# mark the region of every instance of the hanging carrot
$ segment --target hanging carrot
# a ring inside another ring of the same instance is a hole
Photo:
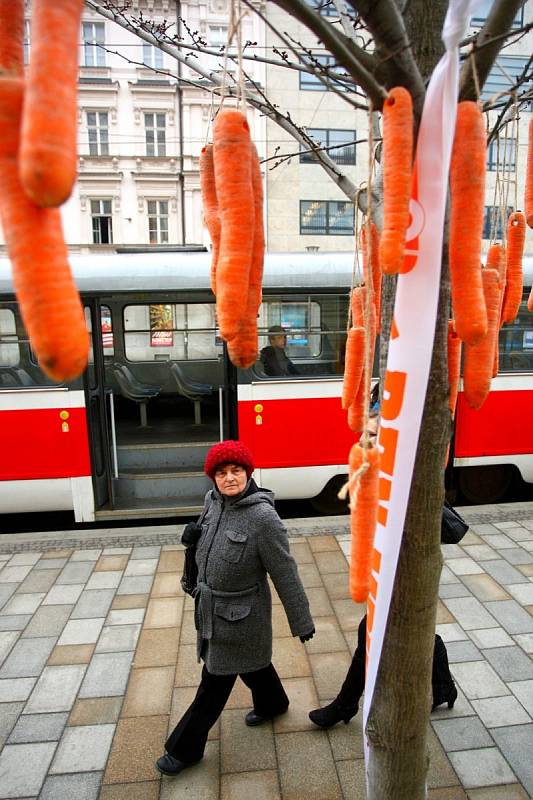
[[[0,213],[8,254],[11,261],[14,285],[20,307],[22,318],[33,349],[44,372],[54,380],[60,382],[72,380],[80,375],[86,367],[88,353],[88,335],[80,299],[70,271],[65,243],[63,239],[60,212],[56,209],[43,209],[34,204],[23,191],[19,178],[17,156],[24,87],[22,79],[2,78],[0,82],[0,175]]]
[[[354,432],[363,432],[369,401],[369,389],[367,385],[368,369],[372,375],[376,335],[376,318],[374,306],[371,302],[367,315],[366,312],[366,287],[356,287],[352,294],[352,317],[353,325],[365,330],[365,338],[363,348],[363,365],[357,391],[353,400],[349,407],[347,420],[349,428]]]
[[[19,160],[20,176],[23,189],[33,201],[42,207],[59,206],[69,197],[76,179],[77,163],[77,109],[79,34],[83,0],[34,0],[32,11],[32,47],[24,105]]]
[[[377,334],[381,333],[381,295],[382,273],[379,262],[379,236],[375,225],[372,221],[363,225],[361,233],[363,264],[363,270],[366,285],[370,285],[368,266],[368,261],[370,261],[371,269],[371,278],[373,297],[376,313]],[[368,225],[370,225],[370,237],[367,236]],[[370,259],[369,256],[369,245],[370,247]]]
[[[352,327],[348,332],[346,346],[346,350],[344,374],[342,394],[342,408],[347,410],[354,401],[357,395],[363,371],[365,355],[365,330],[361,327],[356,328]]]
[[[391,89],[383,105],[383,226],[379,246],[379,261],[383,273],[390,274],[405,272],[404,255],[406,234],[409,226],[409,206],[412,184],[413,136],[414,125],[411,95],[402,86]]]
[[[248,297],[250,267],[254,240],[255,208],[252,184],[252,166],[250,132],[245,116],[236,109],[223,109],[217,115],[214,126],[213,156],[216,188],[221,224],[221,237],[217,268],[217,314],[222,337],[228,342],[237,335],[244,310],[244,299]]]
[[[377,521],[380,460],[379,451],[377,447],[364,448],[357,442],[352,446],[349,457],[350,481],[355,481],[355,489],[350,491],[351,527],[350,591],[352,599],[356,602],[365,602],[368,596],[375,532]],[[354,475],[361,470],[358,480]],[[367,464],[366,470],[361,469]]]
[[[256,318],[243,320],[236,336],[227,343],[229,357],[232,363],[239,368],[244,369],[251,367],[256,361],[258,356],[258,336]]]
[[[533,117],[529,120],[528,131],[528,143],[525,188],[525,199],[524,206],[527,225],[531,228],[533,228]]]
[[[461,353],[461,340],[454,330],[454,324],[453,320],[449,320],[448,327],[447,351],[448,359],[448,375],[449,397],[449,406],[453,420],[455,415],[460,377]]]
[[[2,74],[17,75],[22,76],[24,71],[23,49],[24,29],[24,0],[0,0],[0,63]]]
[[[482,113],[477,104],[471,101],[465,101],[458,104],[457,118],[450,170],[451,202],[450,217],[449,257],[453,314],[457,333],[465,343],[474,344],[482,339],[487,331],[487,312],[485,306],[481,275],[481,246],[482,240],[485,184],[486,138]]]
[[[220,242],[220,219],[216,191],[213,160],[213,145],[209,144],[202,148],[199,161],[200,181],[204,220],[210,236],[212,244],[211,277],[210,277],[212,293],[216,295],[216,272]]]
[[[507,249],[506,254],[506,287],[501,317],[503,323],[509,323],[513,321],[518,313],[523,293],[523,281],[522,258],[525,242],[526,226],[525,215],[520,211],[511,213],[508,222]]]
[[[496,270],[485,268],[482,272],[482,276],[488,320],[488,330],[483,339],[474,345],[465,344],[464,367],[464,393],[465,399],[469,406],[475,409],[480,408],[485,400],[490,390],[494,359],[494,349],[498,347],[499,315],[499,277]]]

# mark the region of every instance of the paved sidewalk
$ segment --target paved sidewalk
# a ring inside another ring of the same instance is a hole
[[[15,798],[26,800],[297,800],[364,800],[361,716],[325,732],[311,725],[306,712],[335,696],[350,661],[357,625],[365,609],[349,600],[347,585],[347,517],[287,521],[292,549],[310,600],[318,633],[306,646],[291,637],[282,608],[274,597],[274,661],[292,702],[288,714],[252,730],[244,725],[243,716],[250,707],[249,691],[238,681],[220,721],[211,732],[205,759],[176,779],[160,778],[153,766],[168,732],[193,697],[201,669],[196,662],[192,602],[179,588],[183,556],[175,526],[0,536],[0,800]],[[463,512],[473,526],[460,545],[445,546],[437,629],[445,641],[460,695],[452,712],[443,707],[431,716],[429,800],[526,800],[533,795],[533,504],[468,508]]]

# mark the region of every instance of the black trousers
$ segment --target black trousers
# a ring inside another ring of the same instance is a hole
[[[226,675],[213,675],[203,666],[201,682],[193,701],[176,726],[165,743],[165,749],[172,756],[185,763],[189,763],[200,760],[203,756],[209,731],[218,719],[224,708],[237,678],[239,676],[252,692],[254,712],[260,716],[271,717],[284,712],[290,704],[279,677],[273,665],[269,664],[266,668],[254,672]]]

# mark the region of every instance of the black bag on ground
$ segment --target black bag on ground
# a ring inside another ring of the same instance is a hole
[[[449,708],[453,708],[457,695],[457,690],[452,676],[450,671],[447,653],[445,645],[440,635],[435,634],[435,638],[432,671],[432,692],[433,696],[432,711],[438,706],[446,702]]]
[[[470,527],[454,508],[445,500],[443,508],[441,526],[441,543],[446,544],[457,544],[464,536]]]
[[[196,587],[197,581],[198,570],[195,557],[196,549],[196,544],[202,532],[202,526],[198,523],[188,523],[185,527],[181,539],[182,544],[186,547],[185,553],[184,568],[181,580],[181,587],[185,593],[192,595]]]

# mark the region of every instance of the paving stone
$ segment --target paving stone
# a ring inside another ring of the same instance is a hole
[[[480,720],[475,716],[471,717],[441,720],[434,720],[433,727],[443,746],[447,752],[470,749],[489,747],[494,744],[490,735]]]
[[[101,772],[87,772],[82,773],[59,775],[51,775],[46,780],[39,796],[39,800],[74,800],[97,800],[102,774]]]
[[[56,583],[57,585],[70,584],[79,584],[87,581],[93,570],[94,562],[76,561],[71,561],[64,567],[57,579]]]
[[[0,754],[0,774],[2,778],[2,786],[1,790],[3,798],[27,798],[38,795],[45,778],[48,768],[53,756],[56,746],[56,742],[48,742],[44,743],[37,743],[6,745]],[[27,769],[30,764],[32,769]]]
[[[501,550],[511,548],[513,548],[515,545],[514,541],[502,533],[492,534],[482,535],[483,540],[491,547]]]
[[[330,600],[345,599],[350,598],[349,585],[344,573],[328,573],[321,576],[322,582]]]
[[[332,600],[331,604],[339,622],[340,627],[344,632],[357,630],[359,623],[366,612],[366,604],[356,604],[351,599],[346,599]]]
[[[86,590],[115,589],[118,587],[122,579],[123,573],[122,571],[105,571],[103,572],[93,572],[85,587]]]
[[[139,716],[150,716],[168,714],[170,710],[174,676],[174,667],[157,667],[137,669],[132,670],[124,703],[121,714],[122,717]]]
[[[249,689],[239,677],[235,683],[225,708],[232,709],[238,708],[247,710],[251,709],[253,704],[251,692]],[[191,691],[193,687],[186,687]],[[286,681],[284,681],[284,686],[286,686]],[[296,680],[303,680],[301,679],[293,679]],[[174,690],[177,692],[181,690]]]
[[[533,661],[517,646],[503,647],[489,649],[484,653],[485,657],[505,682],[526,680],[533,677]]]
[[[337,762],[336,766],[344,798],[348,800],[366,800],[365,775],[365,767],[363,758],[355,760],[348,760]]]
[[[533,717],[533,680],[526,680],[524,681],[511,682],[508,684],[509,688],[522,704],[525,708],[529,715]]]
[[[161,553],[157,571],[160,572],[176,572],[182,574],[184,562],[184,551],[168,551]]]
[[[158,560],[161,550],[161,546],[135,546],[131,553],[130,560],[154,559]]]
[[[81,561],[86,561],[97,562],[100,557],[102,549],[79,549],[74,552],[71,556],[70,561],[72,562]]]
[[[472,699],[478,699],[486,697],[493,697],[509,694],[509,690],[491,666],[484,661],[476,661],[455,664],[453,671],[455,680],[459,683],[467,698]]]
[[[333,616],[334,610],[325,589],[320,587],[306,589],[306,594],[308,598],[310,606],[311,614],[314,619],[320,616]]]
[[[339,724],[329,729],[327,734],[335,761],[343,760],[355,757],[358,758],[364,758],[364,751],[362,721],[362,700],[361,700],[359,713],[351,720],[349,724]]]
[[[172,597],[170,598],[157,598],[149,601],[144,622],[144,628],[157,628],[176,627],[180,624],[183,607],[183,597]]]
[[[533,618],[514,600],[498,601],[486,603],[487,608],[509,634],[533,632]]]
[[[284,607],[281,605],[276,605],[272,607],[272,619],[273,637],[291,637],[292,635],[285,611]]]
[[[471,595],[470,590],[461,582],[458,581],[454,583],[440,584],[439,589],[439,597],[442,599],[460,597],[467,597]]]
[[[221,773],[276,769],[276,757],[272,724],[268,723],[251,729],[245,725],[243,719],[243,714],[241,710],[228,710],[224,715],[221,721]]]
[[[281,788],[284,800],[300,800],[304,798],[308,800],[342,800],[342,791],[327,737],[317,735],[316,732],[285,733],[276,736],[276,748],[278,759]],[[301,757],[305,752],[305,758]]]
[[[41,606],[36,612],[22,635],[25,638],[33,638],[51,636],[59,636],[65,625],[74,606],[70,605],[50,606]]]
[[[159,800],[160,784],[159,779],[154,781],[138,783],[135,784],[131,783],[123,785],[113,785],[103,786],[99,795],[99,800]]]
[[[195,644],[197,640],[197,634],[194,622],[194,611],[190,611],[184,610],[182,617],[180,639],[180,645],[189,644]],[[274,605],[273,607],[273,617],[274,615]]]
[[[468,636],[462,628],[456,623],[448,623],[444,624],[436,625],[436,633],[441,636],[444,642],[464,641],[468,639]]]
[[[480,563],[486,573],[492,576],[498,583],[503,585],[514,584],[521,582],[527,583],[527,578],[517,569],[509,564],[506,560],[501,559],[497,561],[484,561]]]
[[[155,578],[152,588],[151,595],[152,598],[175,596],[183,596],[183,591],[180,584],[180,575],[173,573],[158,573]]]
[[[256,800],[281,800],[281,796],[279,792],[279,784],[277,771],[273,770],[266,770],[262,771],[250,772],[221,775],[221,792],[220,796],[221,800],[249,800],[253,797]]]
[[[2,609],[9,599],[17,589],[17,584],[13,583],[9,584],[0,584],[0,609]]]
[[[306,539],[303,541],[290,542],[290,550],[297,563],[300,564],[308,563],[315,564],[312,552]]]
[[[80,595],[84,588],[84,584],[60,585],[55,584],[49,591],[42,602],[42,606],[49,605],[59,605],[72,604],[76,603]]]
[[[68,714],[63,712],[61,713],[39,714],[24,714],[19,718],[17,723],[12,731],[8,741],[9,744],[49,741],[58,741],[66,724]]]
[[[179,637],[180,633],[179,628],[167,628],[163,629],[144,629],[139,639],[139,643],[136,649],[134,664],[135,667],[146,667],[175,665],[178,657],[178,651]],[[117,630],[121,629],[117,626],[113,626]]]
[[[71,615],[71,619],[78,619],[98,617],[105,617],[110,609],[116,591],[112,589],[102,589],[98,590],[83,591]]]
[[[481,628],[485,628],[496,627],[498,623],[488,612],[484,606],[476,599],[472,597],[466,598],[448,598],[442,601],[461,626],[466,630]]]
[[[483,786],[511,783],[515,782],[516,777],[501,753],[496,747],[473,750],[467,750],[450,753],[449,758],[462,784],[466,789]]]
[[[131,651],[121,653],[109,653],[95,654],[90,663],[79,693],[79,698],[120,696],[125,692],[133,657]]]
[[[513,597],[516,600],[522,605],[528,605],[533,604],[533,583],[526,584],[522,583],[509,585],[507,587],[509,592]]]
[[[132,609],[123,609],[111,610],[108,615],[106,621],[106,625],[123,625],[138,624],[143,622],[145,611],[143,608],[134,608]]]
[[[533,632],[528,634],[518,634],[513,637],[516,642],[525,652],[529,653],[533,653]]]
[[[275,638],[273,644],[273,653],[272,660],[280,677],[282,678],[297,677],[305,677],[311,675],[311,669],[305,649],[299,639],[291,637]]]
[[[483,655],[471,641],[456,641],[447,643],[448,658],[451,665],[453,663],[467,662],[479,660],[483,660]]]
[[[437,602],[436,620],[436,624],[448,624],[454,622],[454,618],[448,609],[440,599]]]
[[[140,624],[135,625],[117,626],[119,625],[106,626],[103,628],[96,648],[96,653],[107,652],[134,651],[136,646],[141,628]]]
[[[119,719],[116,729],[103,780],[103,784],[118,784],[150,781],[159,776],[154,765],[156,759],[161,756],[164,751],[164,743],[167,737],[168,715],[160,716]],[[218,759],[217,761],[217,789],[218,787]]]
[[[131,609],[143,609],[147,606],[150,595],[146,594],[139,594],[135,595],[127,595],[115,596],[111,608],[112,610]]]
[[[117,595],[132,594],[136,594],[149,593],[153,582],[153,574],[149,575],[145,575],[130,577],[123,577],[117,589]],[[107,573],[98,573],[104,575]]]
[[[346,558],[337,546],[335,551],[322,551],[314,552],[314,555],[317,566],[321,574],[334,573],[347,573],[349,568]]]
[[[103,698],[94,698],[77,700],[72,709],[69,716],[68,721],[68,726],[87,725],[97,725],[109,723],[116,723],[119,717],[123,699],[122,697],[107,697]]]
[[[44,570],[32,570],[20,585],[17,590],[18,593],[27,593],[42,592],[47,593],[54,584],[57,577],[60,573],[60,569],[48,569]]]
[[[63,665],[86,664],[90,661],[94,651],[94,644],[86,645],[70,645],[56,646],[52,652],[48,661],[49,666]]]
[[[471,789],[468,794],[468,800],[531,800],[519,784],[512,784],[493,787],[486,787],[478,789]]]
[[[342,632],[338,624],[336,617],[327,617],[321,616],[314,619],[316,632],[314,637],[307,642],[305,646],[307,653],[332,652],[343,652],[346,648],[346,643]]]
[[[532,724],[498,728],[493,731],[493,736],[498,746],[528,793],[533,797],[533,762],[531,758],[531,747],[533,740],[533,722]]]
[[[23,630],[28,624],[31,619],[31,615],[0,615],[0,631],[8,631]]]
[[[463,547],[464,552],[472,559],[478,562],[486,560],[498,559],[501,557],[497,552],[487,545],[481,544],[483,545],[468,545]]]
[[[24,702],[3,702],[0,708],[0,750],[1,750],[24,707]]]
[[[458,717],[473,716],[475,712],[472,706],[466,698],[459,685],[456,685],[458,695],[453,708],[449,710],[446,704],[439,706],[435,711],[431,713],[430,721],[433,723],[444,716],[448,719]]]
[[[336,696],[345,677],[351,661],[351,656],[347,653],[327,653],[313,654],[309,655],[309,659],[319,699],[330,699]]]
[[[459,579],[449,568],[446,564],[444,564],[441,571],[440,578],[439,582],[440,586],[449,584],[451,583],[456,584],[460,583]]]
[[[469,631],[469,636],[476,645],[481,648],[492,648],[505,646],[513,644],[513,641],[503,628],[498,627],[496,628],[492,628]]]
[[[511,538],[516,542],[529,541],[533,540],[533,533],[524,527],[517,524],[507,530],[506,531],[506,535]]]
[[[181,645],[178,652],[178,658],[175,676],[175,686],[183,687],[184,686],[198,686],[200,681],[202,665],[197,662],[196,645]]]
[[[39,676],[43,669],[56,642],[56,637],[48,637],[46,638],[21,639],[16,643],[0,670],[0,678],[10,678],[33,677]]]
[[[427,784],[429,789],[449,787],[459,784],[459,781],[453,769],[449,759],[433,729],[431,727],[428,731],[427,744],[429,759],[429,766],[427,778]]]
[[[283,681],[284,688],[289,698],[290,704],[287,713],[280,715],[274,719],[273,724],[275,733],[283,733],[295,731],[303,731],[312,729],[313,725],[308,717],[308,712],[319,705],[314,684],[312,678],[291,678]],[[248,692],[248,701],[250,704],[250,696]]]
[[[20,677],[22,678],[4,679],[0,680],[0,703],[9,703],[24,700],[28,698],[32,691],[36,681],[36,677]]]
[[[514,565],[527,564],[532,563],[533,557],[531,552],[521,547],[516,547],[502,551],[502,556],[510,563]]]
[[[132,547],[107,547],[102,550],[102,555],[127,555],[131,554]]]
[[[191,800],[195,798],[203,800],[219,800],[219,742],[208,742],[204,757],[200,763],[186,770],[179,782],[169,778],[163,778],[161,782],[161,789],[160,800]]]
[[[476,575],[464,575],[462,578],[463,582],[475,597],[481,601],[502,600],[509,599],[509,595],[490,575],[484,574]]]
[[[464,558],[465,553],[462,547],[458,544],[441,544],[441,548],[442,554],[446,562],[447,560],[458,558]]]
[[[55,559],[60,558],[69,558],[73,553],[73,551],[70,547],[42,552],[41,560]]]
[[[25,708],[24,714],[69,711],[73,704],[86,669],[85,665],[46,666],[39,678]]]
[[[8,655],[10,651],[20,635],[19,631],[2,631],[0,634],[0,666]]]
[[[94,572],[105,571],[122,571],[126,568],[128,561],[128,556],[124,555],[120,555],[116,556],[101,556],[94,567]]]
[[[327,551],[338,551],[339,547],[335,537],[331,535],[318,535],[316,536],[312,536],[307,539],[307,542],[311,551],[315,554]]]
[[[13,555],[9,561],[9,566],[33,565],[39,560],[41,556],[41,552],[34,553],[30,552],[26,552]]]
[[[19,583],[25,579],[25,578],[32,569],[32,565],[10,566],[9,565],[0,570],[0,582],[5,583]]]
[[[50,774],[74,773],[101,770],[105,768],[115,729],[115,724],[104,724],[73,727],[67,727],[60,741],[52,764],[50,768]]]
[[[128,577],[152,575],[156,570],[158,562],[158,558],[139,558],[135,560],[133,554],[124,572],[124,578]]]
[[[467,557],[455,558],[447,561],[447,565],[454,574],[458,576],[465,576],[477,574],[481,574],[483,571],[481,567],[472,559]]]
[[[68,621],[58,641],[58,645],[69,645],[92,644],[97,641],[104,623],[104,618],[89,619],[73,620]]]
[[[34,569],[39,571],[42,570],[55,570],[62,569],[66,565],[67,561],[67,557],[51,558],[48,559],[44,557],[35,565]]]
[[[476,712],[485,725],[489,728],[528,723],[532,720],[523,707],[514,696],[508,696],[489,698],[478,700],[473,700],[472,704]]]

